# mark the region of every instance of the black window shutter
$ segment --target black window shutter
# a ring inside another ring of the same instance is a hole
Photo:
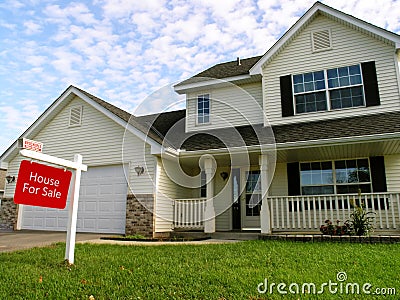
[[[294,196],[301,195],[300,188],[300,174],[299,165],[298,161],[293,163],[287,163],[287,172],[288,188],[288,192],[289,196]]]
[[[387,192],[386,175],[385,169],[384,158],[383,156],[378,156],[374,157],[370,157],[370,168],[372,184],[373,192]]]
[[[288,76],[284,76],[280,77],[280,85],[281,99],[281,103],[282,117],[284,117],[293,116],[294,114],[293,102],[292,85],[291,75],[286,75]]]
[[[367,107],[372,106],[376,106],[380,105],[380,99],[378,86],[376,70],[375,64],[374,60],[369,62],[365,62],[361,64],[362,72],[364,87],[365,94],[366,104]]]

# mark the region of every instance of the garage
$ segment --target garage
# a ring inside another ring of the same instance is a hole
[[[80,195],[78,211],[77,232],[108,233],[112,233],[125,234],[127,183],[122,165],[114,165],[112,166],[89,167],[87,172],[82,172]],[[68,216],[69,200],[67,206],[64,210],[29,206],[24,205],[21,214],[21,228],[33,230],[66,231],[68,220]]]

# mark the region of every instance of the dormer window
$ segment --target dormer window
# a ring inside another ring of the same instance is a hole
[[[209,94],[204,94],[202,95],[198,95],[197,100],[197,123],[200,124],[205,124],[210,122],[210,98]]]

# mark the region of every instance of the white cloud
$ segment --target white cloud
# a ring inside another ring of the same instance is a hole
[[[74,21],[78,23],[89,24],[93,24],[97,22],[93,14],[89,10],[86,4],[73,2],[64,8],[60,7],[60,5],[50,5],[46,6],[44,10],[44,14],[48,17],[48,21],[56,23],[65,23],[67,17],[75,20]]]
[[[41,1],[37,0],[23,1],[6,0],[0,3],[0,32],[2,39],[0,46],[0,111],[9,124],[23,124],[16,131],[28,125],[21,120],[33,121],[27,110],[17,103],[19,99],[37,99],[35,103],[23,103],[35,115],[42,111],[70,84],[75,84],[131,112],[147,96],[161,87],[199,72],[216,63],[262,54],[310,7],[314,4],[314,0],[205,0],[197,1],[175,0],[147,0],[139,1],[125,0]],[[400,1],[379,1],[351,0],[323,0],[326,4],[389,30],[400,32]],[[146,109],[149,113],[165,106],[161,97],[157,97]],[[0,141],[0,149],[6,147]]]
[[[0,20],[0,27],[7,28],[5,29],[11,30],[15,30],[16,26],[16,24],[9,23],[2,20]]]
[[[46,63],[47,59],[47,57],[42,55],[31,55],[26,57],[26,62],[31,65],[37,67],[42,65]]]
[[[26,27],[25,32],[28,35],[38,34],[38,33],[42,32],[42,26],[40,24],[33,22],[35,21],[30,20],[23,23],[25,24],[22,24]]]
[[[109,19],[120,18],[124,18],[130,16],[133,12],[150,11],[156,11],[161,9],[165,6],[165,1],[159,0],[134,1],[129,0],[102,0],[94,2],[97,4],[101,4],[103,11],[104,16]]]

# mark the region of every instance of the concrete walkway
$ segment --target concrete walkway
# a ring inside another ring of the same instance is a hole
[[[0,252],[6,252],[18,250],[27,249],[35,247],[41,247],[50,245],[59,242],[66,242],[66,232],[33,231],[24,230],[20,231],[4,232],[0,231]],[[76,239],[77,242],[90,240],[101,239],[99,238],[106,235],[102,234],[78,233]]]
[[[66,232],[33,231],[25,230],[20,231],[4,232],[0,232],[0,252],[7,252],[32,248],[37,247],[49,246],[50,245],[59,242],[66,242]],[[76,239],[77,243],[107,244],[122,245],[152,246],[163,245],[201,244],[207,244],[228,243],[239,242],[236,240],[230,240],[212,239],[196,241],[175,242],[163,241],[157,242],[128,241],[108,240],[103,240],[99,237],[113,236],[117,235],[83,233],[77,233],[77,237]]]
[[[92,240],[86,240],[79,243],[103,244],[124,245],[148,246],[171,245],[194,245],[211,244],[234,243],[240,242],[240,240],[227,240],[215,239],[211,239],[188,241],[129,241],[113,240],[109,240],[96,239]]]

